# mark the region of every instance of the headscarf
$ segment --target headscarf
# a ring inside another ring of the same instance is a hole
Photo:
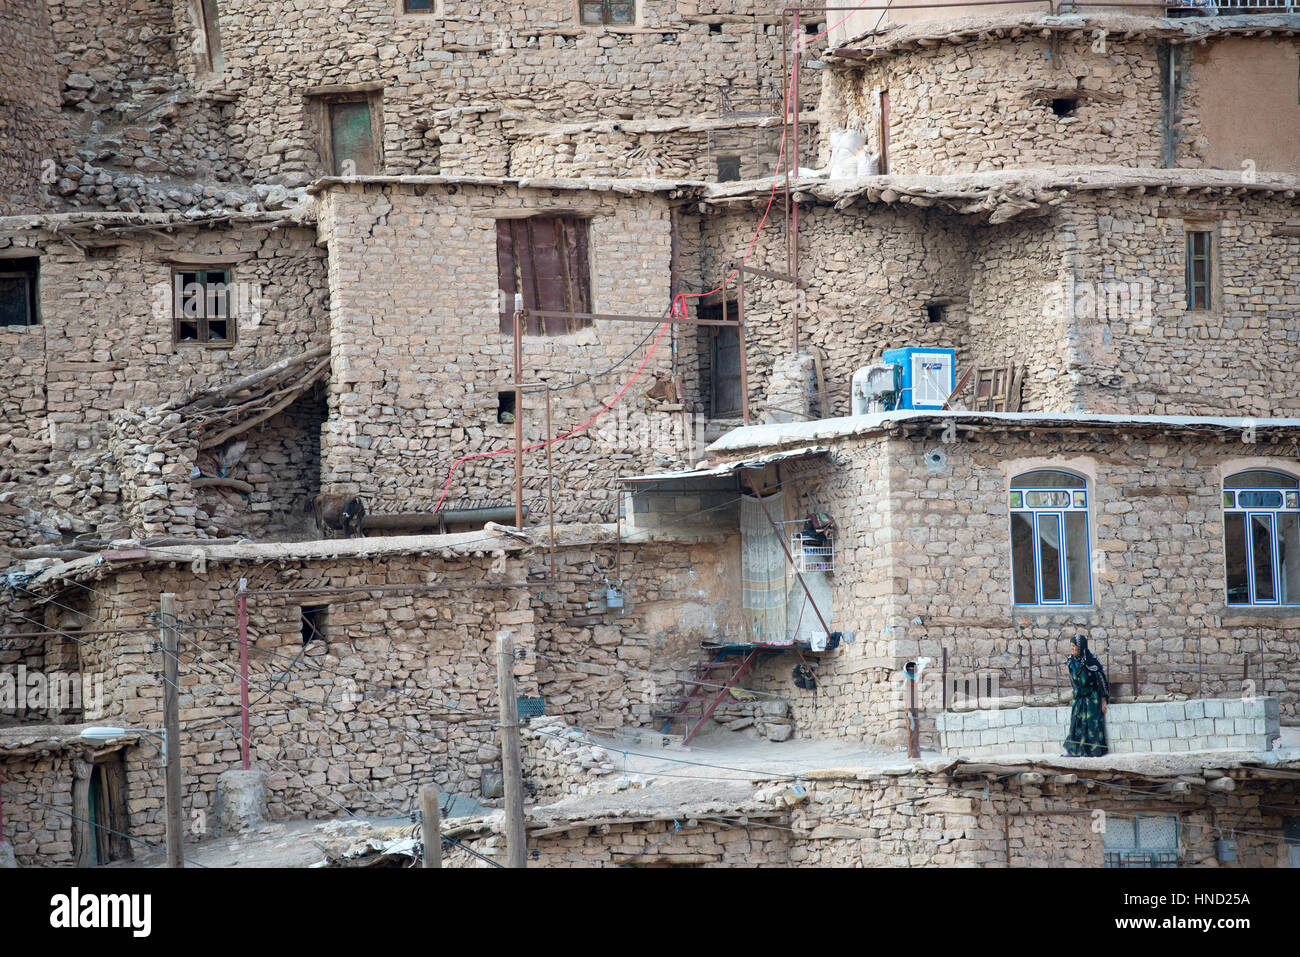
[[[1102,698],[1108,698],[1108,682],[1104,671],[1099,660],[1088,648],[1088,640],[1086,635],[1076,634],[1072,640],[1077,649],[1077,654],[1071,655],[1068,661],[1070,672],[1074,675],[1080,667],[1092,673],[1089,679],[1095,683]]]

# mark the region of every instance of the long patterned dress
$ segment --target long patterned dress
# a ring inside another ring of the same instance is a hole
[[[1108,685],[1104,671],[1094,655],[1086,652],[1081,656],[1069,656],[1068,663],[1074,697],[1071,712],[1069,729],[1065,743],[1066,752],[1073,756],[1098,757],[1108,753],[1104,716],[1101,709],[1101,701],[1109,697]]]

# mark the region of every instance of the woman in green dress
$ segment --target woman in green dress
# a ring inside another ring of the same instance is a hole
[[[1104,716],[1107,710],[1109,694],[1107,678],[1099,660],[1087,649],[1087,637],[1079,633],[1071,641],[1071,654],[1067,662],[1073,691],[1073,701],[1067,738],[1065,742],[1066,756],[1098,757],[1108,753]]]

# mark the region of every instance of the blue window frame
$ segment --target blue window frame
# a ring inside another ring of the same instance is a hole
[[[1145,868],[1178,867],[1181,861],[1180,848],[1181,827],[1178,816],[1173,814],[1137,814],[1132,819],[1107,814],[1103,834],[1103,866],[1113,868]]]
[[[1083,477],[1056,470],[1038,470],[1013,477],[1009,494],[1013,600],[1014,605],[1087,605],[1092,603],[1087,484]]]
[[[1271,470],[1247,470],[1225,478],[1223,493],[1226,600],[1228,605],[1300,605],[1300,479]]]

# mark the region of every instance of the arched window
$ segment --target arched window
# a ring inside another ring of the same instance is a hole
[[[1009,495],[1012,560],[1013,601],[1017,605],[1086,605],[1092,602],[1091,588],[1087,481],[1082,477],[1057,470],[1037,470],[1013,477]]]
[[[1300,479],[1271,470],[1247,470],[1225,478],[1223,494],[1226,588],[1228,605],[1259,605],[1300,604]]]

